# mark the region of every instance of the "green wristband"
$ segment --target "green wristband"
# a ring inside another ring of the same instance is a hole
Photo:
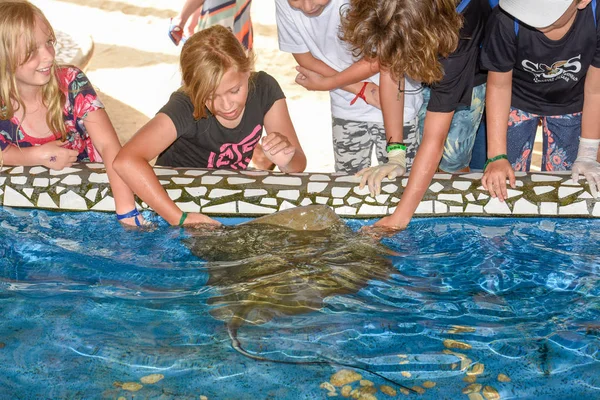
[[[188,213],[187,212],[183,212],[178,224],[178,226],[182,226],[188,215]]]
[[[402,150],[406,151],[406,145],[402,143],[389,143],[386,148],[386,150],[388,153],[394,150]]]
[[[501,154],[494,157],[487,159],[487,160],[484,165],[483,171],[485,171],[488,165],[489,164],[493,162],[501,159],[505,159],[508,160],[508,158],[506,154]]]

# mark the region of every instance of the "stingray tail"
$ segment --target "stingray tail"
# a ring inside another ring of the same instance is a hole
[[[279,360],[269,359],[249,352],[243,348],[237,336],[238,325],[229,324],[227,327],[229,336],[231,341],[231,346],[239,353],[249,358],[257,361],[277,363],[297,365],[325,365],[343,367],[361,370],[362,371],[376,376],[388,382],[414,393],[418,393],[415,390],[402,384],[379,373],[357,365],[352,365],[339,362],[334,360],[312,361],[299,361]]]

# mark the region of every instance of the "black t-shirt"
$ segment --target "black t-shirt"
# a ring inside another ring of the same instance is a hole
[[[491,12],[490,0],[471,0],[462,13],[464,22],[459,34],[460,40],[457,48],[449,57],[440,60],[444,69],[444,76],[441,81],[431,85],[431,96],[426,110],[436,112],[451,112],[462,106],[470,108],[473,88],[484,83],[486,79],[486,72],[480,69],[479,60],[480,47],[484,37],[486,21]]]
[[[177,139],[158,158],[156,165],[175,167],[197,168],[234,169],[241,170],[246,169],[252,157],[253,151],[262,134],[264,117],[276,101],[286,97],[275,79],[263,71],[252,74],[250,79],[248,95],[243,116],[238,126],[232,129],[222,126],[218,121],[215,116],[208,112],[208,117],[195,120],[193,116],[194,107],[190,98],[184,93],[179,91],[172,94],[168,102],[159,112],[167,115],[174,123],[177,133]]]
[[[541,32],[522,23],[518,23],[518,33],[515,27],[515,19],[499,8],[494,11],[489,21],[481,56],[482,66],[490,71],[501,72],[513,71],[511,105],[523,111],[543,115],[561,115],[582,112],[583,105],[585,77],[590,65],[600,68],[600,43],[598,29],[595,23],[593,10],[591,5],[578,12],[571,28],[560,40],[555,41],[548,38]]]

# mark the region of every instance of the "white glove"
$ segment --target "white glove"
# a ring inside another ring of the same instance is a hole
[[[388,163],[363,169],[356,174],[356,176],[361,176],[360,189],[362,189],[367,182],[370,193],[373,197],[380,194],[382,180],[386,177],[389,179],[394,179],[399,175],[403,175],[406,171],[406,150],[398,149],[388,151]]]
[[[600,187],[600,163],[597,162],[597,156],[600,143],[600,139],[591,139],[581,138],[577,158],[572,167],[572,177],[573,181],[578,181],[580,173],[584,175],[588,183],[592,197],[598,197],[598,190]]]

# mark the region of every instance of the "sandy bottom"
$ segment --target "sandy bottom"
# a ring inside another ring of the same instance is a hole
[[[88,76],[97,88],[122,142],[126,141],[156,113],[167,101],[171,93],[179,87],[180,75],[178,68],[179,47],[175,47],[166,35],[170,18],[176,15],[185,0],[33,0],[45,13],[55,28],[77,35],[91,35],[95,44],[94,54],[86,70]],[[286,94],[290,113],[300,140],[308,159],[307,172],[333,172],[333,152],[331,140],[331,119],[328,93],[307,91],[294,82],[296,63],[291,55],[278,51],[274,1],[258,0],[253,3],[252,11],[255,33],[255,50],[257,57],[256,69],[267,71],[277,79]],[[534,158],[539,159],[539,149]]]

